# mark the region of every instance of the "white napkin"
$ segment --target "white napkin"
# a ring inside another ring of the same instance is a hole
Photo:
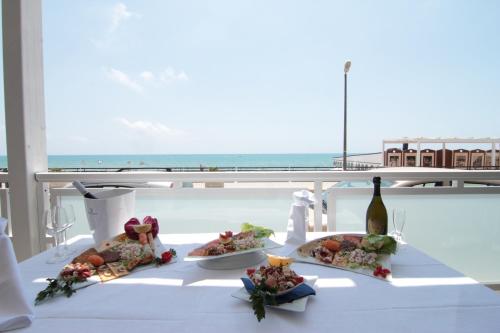
[[[24,293],[21,286],[21,280],[18,266],[13,247],[9,237],[4,233],[7,225],[7,220],[0,218],[0,331],[5,331],[24,327],[30,325],[33,319],[33,310]]]
[[[306,190],[302,190],[293,193],[294,202],[291,206],[290,211],[287,229],[287,238],[286,243],[303,244],[306,240],[306,234],[308,219],[308,208],[310,204],[314,203],[314,194]]]

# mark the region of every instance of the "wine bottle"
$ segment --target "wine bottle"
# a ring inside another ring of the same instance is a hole
[[[75,188],[86,198],[91,199],[97,199],[97,197],[88,191],[83,184],[78,181],[73,181],[72,183]]]
[[[379,177],[373,177],[374,191],[372,199],[368,207],[366,214],[366,232],[369,234],[375,234],[386,235],[388,230],[388,218],[386,209],[381,196],[380,190],[381,178]]]

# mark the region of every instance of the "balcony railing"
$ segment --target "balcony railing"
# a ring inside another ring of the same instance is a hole
[[[500,284],[500,268],[486,263],[493,263],[500,255],[495,236],[500,234],[500,187],[495,186],[473,187],[463,186],[469,182],[500,181],[500,171],[412,170],[398,171],[379,169],[369,171],[327,172],[314,171],[278,172],[149,172],[56,172],[36,173],[36,179],[41,187],[50,188],[46,193],[51,195],[39,199],[48,201],[47,207],[60,203],[70,203],[74,205],[79,216],[79,225],[74,228],[77,233],[87,232],[83,201],[75,189],[64,186],[74,180],[96,183],[137,183],[136,198],[138,215],[156,214],[162,223],[162,231],[172,233],[178,232],[217,231],[227,228],[236,229],[239,223],[249,221],[270,226],[278,231],[286,231],[288,212],[294,191],[305,188],[312,190],[318,203],[323,201],[322,193],[335,182],[344,181],[369,180],[375,176],[381,176],[384,180],[425,182],[434,181],[451,182],[452,186],[438,187],[417,187],[383,188],[382,194],[389,213],[395,206],[407,210],[407,222],[404,233],[407,241],[461,271],[483,282]],[[372,194],[372,188],[333,188],[325,195],[328,206],[327,214],[323,214],[323,204],[316,204],[310,214],[310,230],[349,231],[363,231],[366,208]],[[140,185],[148,182],[172,182],[177,185],[172,188],[147,188]],[[182,187],[187,183],[215,183],[224,183],[225,187],[216,188],[192,187]],[[6,202],[8,189],[0,189],[0,204]],[[0,174],[0,182],[8,182],[8,174]],[[41,227],[41,239],[46,237]]]

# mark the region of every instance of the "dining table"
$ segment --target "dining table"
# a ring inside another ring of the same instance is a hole
[[[244,286],[240,278],[245,276],[245,268],[218,270],[201,268],[197,262],[183,260],[189,251],[209,241],[218,238],[218,234],[200,233],[196,234],[160,234],[160,239],[166,248],[174,248],[178,255],[172,263],[135,272],[121,278],[79,289],[72,297],[57,297],[34,306],[34,323],[18,332],[139,332],[143,333],[166,332],[348,332],[402,332],[406,333],[441,332],[500,332],[500,295],[472,278],[466,276],[408,244],[399,243],[397,253],[391,257],[392,280],[387,281],[345,270],[308,263],[292,263],[292,269],[305,277],[317,277],[314,286],[317,295],[309,296],[305,312],[292,312],[277,308],[267,308],[265,318],[258,323],[250,303],[230,296]],[[55,277],[66,262],[51,264],[46,263],[55,249],[49,249],[20,263],[22,282],[28,297],[34,300],[38,292],[47,286],[46,278]],[[298,245],[286,243],[286,233],[277,233],[272,239],[283,246],[268,251],[277,255],[289,255]],[[91,235],[80,235],[72,239],[70,247],[80,252],[94,245]],[[311,240],[333,233],[309,232],[306,239]]]

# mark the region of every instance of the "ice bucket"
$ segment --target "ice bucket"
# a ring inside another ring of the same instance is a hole
[[[88,222],[93,237],[95,242],[96,246],[100,246],[102,242],[124,232],[123,226],[130,218],[135,216],[135,190],[129,189],[114,189],[95,193],[96,199],[84,199]]]

